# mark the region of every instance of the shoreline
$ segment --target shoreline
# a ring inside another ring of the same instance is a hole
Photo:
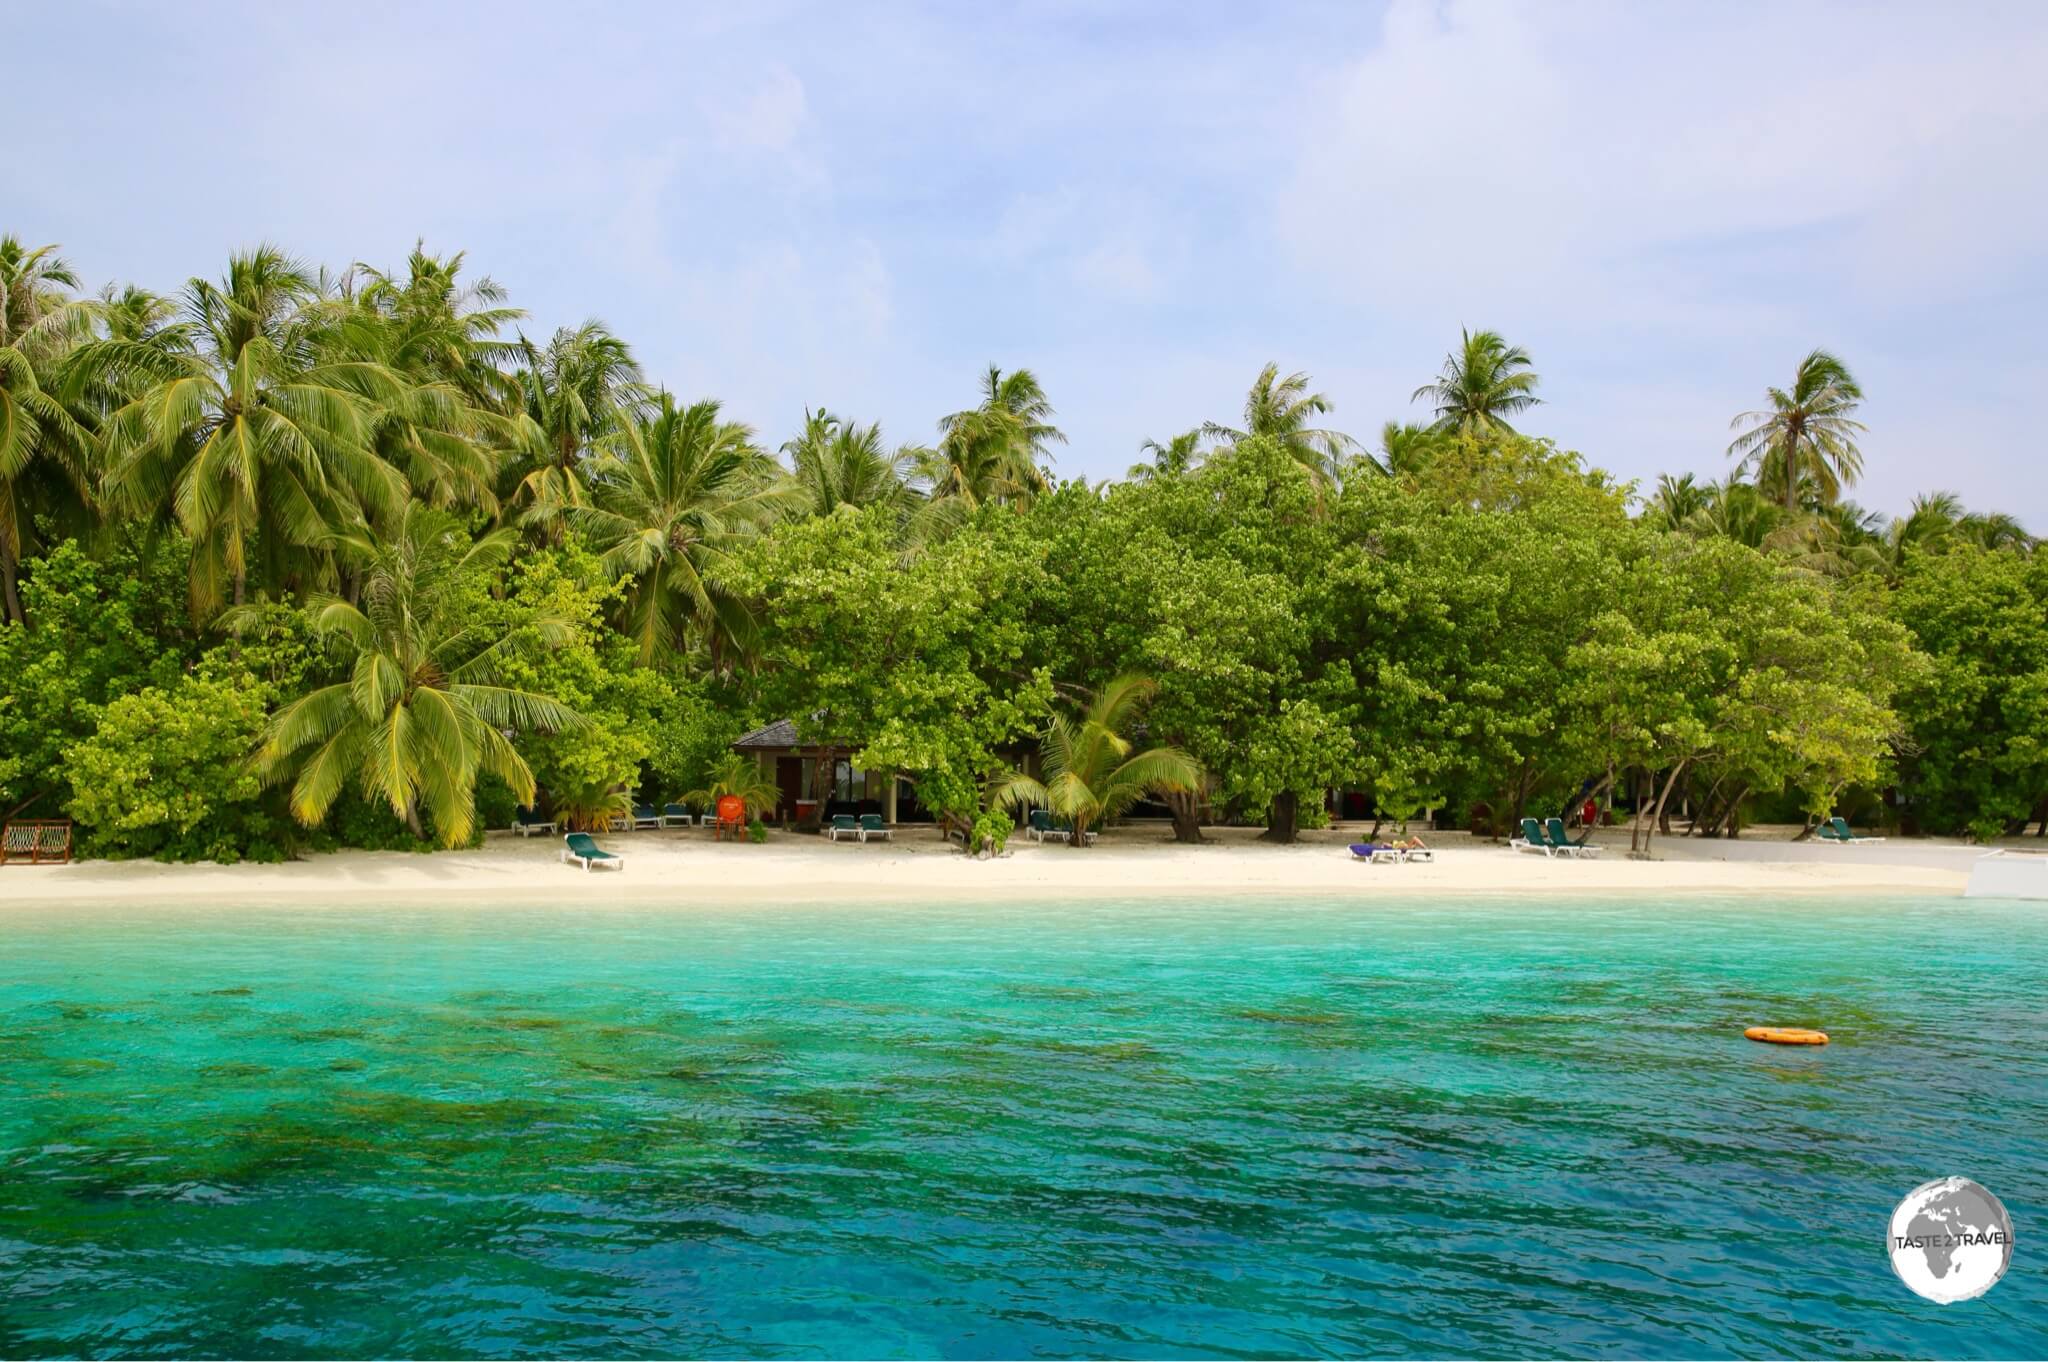
[[[278,865],[93,861],[0,870],[0,909],[77,904],[192,903],[336,907],[367,902],[526,902],[667,905],[680,909],[842,901],[901,905],[1083,898],[1289,896],[1411,899],[1435,894],[1544,897],[1579,895],[1921,895],[1959,898],[1982,848],[1932,839],[1838,846],[1762,834],[1731,842],[1659,838],[1652,861],[1629,861],[1625,830],[1602,830],[1597,860],[1548,858],[1454,832],[1428,838],[1438,857],[1432,864],[1373,865],[1353,859],[1344,848],[1370,825],[1310,831],[1289,848],[1258,843],[1256,828],[1206,829],[1204,846],[1175,845],[1159,824],[1112,829],[1087,851],[1013,838],[1007,856],[986,862],[966,857],[926,827],[900,829],[891,844],[831,843],[812,835],[773,833],[765,845],[717,843],[701,828],[606,835],[601,844],[627,856],[624,870],[585,871],[558,861],[560,839],[493,832],[481,848],[435,853],[341,851]]]

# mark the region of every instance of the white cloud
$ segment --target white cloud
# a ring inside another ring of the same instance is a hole
[[[1378,46],[1334,76],[1278,216],[1281,234],[1302,260],[1360,298],[1510,307],[1556,303],[1595,323],[1622,316],[1740,331],[1746,322],[1717,281],[1746,273],[1787,274],[1796,298],[1877,279],[1917,293],[1991,275],[2039,251],[2048,198],[2031,166],[2048,125],[2048,9],[1952,12],[1951,22],[1929,23],[1929,13],[1806,4],[1737,13],[1615,3],[1545,6],[1395,0]]]

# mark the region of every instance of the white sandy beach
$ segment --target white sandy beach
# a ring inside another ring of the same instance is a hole
[[[427,902],[440,898],[699,904],[813,901],[895,902],[1260,894],[1409,896],[1436,893],[1578,894],[1607,891],[1656,894],[1795,893],[1960,895],[1981,848],[1935,839],[1898,840],[1858,846],[1789,842],[1790,829],[1759,829],[1734,842],[1658,838],[1653,861],[1628,860],[1626,833],[1603,832],[1604,856],[1593,860],[1548,859],[1462,834],[1438,834],[1435,864],[1372,865],[1351,858],[1344,845],[1365,836],[1365,825],[1310,832],[1293,848],[1260,844],[1256,829],[1211,829],[1206,846],[1176,846],[1160,824],[1113,829],[1086,851],[1013,839],[1008,856],[971,860],[926,827],[902,828],[892,844],[829,843],[814,835],[774,832],[766,845],[717,843],[707,829],[615,834],[601,841],[628,858],[623,871],[586,872],[558,861],[559,839],[492,833],[480,849],[429,855],[348,851],[281,865],[163,865],[151,862],[93,862],[0,870],[0,904],[164,900],[263,903]]]

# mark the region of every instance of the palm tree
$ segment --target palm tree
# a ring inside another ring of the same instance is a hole
[[[505,781],[522,805],[534,801],[535,778],[507,737],[514,731],[552,732],[581,726],[582,718],[550,698],[502,685],[503,667],[524,649],[566,641],[573,626],[543,615],[511,633],[476,623],[473,607],[487,577],[503,566],[518,541],[503,529],[472,543],[445,514],[410,503],[400,515],[389,540],[354,539],[349,546],[366,560],[362,606],[328,595],[310,601],[315,630],[347,664],[350,679],[311,691],[279,711],[268,726],[257,760],[267,780],[291,779],[291,809],[302,824],[316,826],[351,782],[368,798],[385,802],[416,836],[424,836],[423,814],[446,847],[464,844],[475,829],[475,781],[486,771]],[[238,611],[228,617],[232,628],[255,618]]]
[[[1172,437],[1163,444],[1149,438],[1140,444],[1140,453],[1149,455],[1151,459],[1132,464],[1126,476],[1135,482],[1178,476],[1190,471],[1198,465],[1202,457],[1201,444],[1205,436],[1202,429],[1198,428]]]
[[[1277,365],[1269,363],[1260,372],[1246,397],[1242,429],[1209,422],[1201,428],[1205,436],[1235,443],[1258,437],[1271,438],[1289,451],[1320,483],[1333,480],[1343,455],[1358,448],[1355,439],[1340,432],[1311,426],[1309,421],[1333,411],[1333,405],[1324,394],[1308,392],[1309,375],[1299,372],[1280,379]]]
[[[1854,437],[1868,428],[1852,418],[1864,394],[1842,360],[1818,348],[1800,362],[1790,390],[1767,388],[1770,409],[1739,414],[1730,424],[1739,433],[1728,449],[1730,456],[1739,459],[1738,471],[1754,471],[1758,487],[1774,487],[1785,511],[1797,513],[1801,487],[1810,485],[1821,506],[1835,502],[1844,486],[1854,484],[1863,466]]]
[[[236,605],[245,601],[254,551],[265,553],[273,578],[330,580],[336,539],[371,516],[389,522],[406,502],[405,476],[377,456],[372,439],[377,410],[402,398],[405,384],[383,364],[325,349],[318,280],[302,266],[268,246],[235,256],[222,283],[190,280],[183,301],[189,324],[177,344],[112,337],[81,349],[75,382],[80,387],[138,394],[108,415],[104,430],[108,492],[134,514],[151,514],[163,507],[194,543],[191,576],[194,612],[210,613],[230,591]]]
[[[1659,475],[1657,490],[1645,505],[1644,518],[1646,522],[1664,530],[1680,530],[1710,508],[1714,500],[1715,488],[1698,484],[1695,474],[1687,473],[1681,476]]]
[[[1420,478],[1427,472],[1445,443],[1442,435],[1430,427],[1414,423],[1389,421],[1382,427],[1378,463],[1385,472],[1398,477]]]
[[[683,795],[683,801],[714,812],[721,798],[736,797],[742,801],[747,818],[751,821],[775,806],[781,796],[778,786],[765,776],[757,762],[736,753],[727,753],[711,771],[708,784],[703,788],[690,791]]]
[[[559,329],[543,352],[521,335],[518,344],[527,366],[517,375],[528,425],[527,470],[519,482],[518,493],[529,505],[525,521],[557,531],[567,509],[586,505],[586,461],[593,445],[633,423],[646,412],[652,396],[627,345],[593,319],[575,330]]]
[[[822,410],[806,411],[803,431],[781,447],[789,460],[803,510],[812,515],[828,515],[842,505],[858,508],[874,505],[890,505],[906,511],[913,498],[907,481],[914,471],[920,451],[902,448],[892,452],[885,447],[878,422],[861,426]]]
[[[1067,439],[1050,421],[1054,412],[1037,378],[1026,368],[1005,373],[992,364],[982,379],[983,400],[978,406],[943,417],[939,423],[941,438],[938,450],[922,452],[918,468],[933,500],[953,502],[965,512],[988,502],[1004,502],[1022,507],[1050,485],[1043,466],[1050,458],[1049,446]]]
[[[28,249],[13,235],[0,236],[0,620],[25,623],[18,587],[19,564],[34,551],[37,513],[90,505],[92,438],[54,389],[56,372],[90,320],[90,310],[68,292],[77,285],[76,275],[51,245]]]
[[[498,332],[525,314],[501,305],[505,290],[487,277],[471,283],[460,279],[464,256],[437,257],[416,246],[401,278],[359,263],[343,280],[343,297],[327,312],[332,321],[322,343],[333,352],[380,364],[403,379],[405,386],[377,409],[369,441],[380,458],[405,474],[412,488],[434,505],[446,508],[475,507],[495,516],[500,508],[494,489],[505,456],[523,444],[531,449],[535,428],[519,414],[520,385],[499,366],[523,354],[517,342],[496,340]]]
[[[681,648],[686,626],[694,626],[716,656],[745,650],[755,628],[744,602],[722,589],[715,569],[740,541],[795,501],[796,494],[744,424],[721,420],[719,403],[707,400],[680,409],[664,391],[650,420],[629,422],[613,438],[591,477],[589,504],[572,508],[567,516],[602,554],[606,571],[629,576],[624,625],[638,642],[642,663]]]
[[[1147,793],[1173,793],[1199,790],[1204,777],[1200,764],[1176,747],[1161,745],[1138,750],[1126,732],[1140,708],[1157,689],[1156,681],[1128,673],[1102,686],[1079,716],[1054,715],[1040,747],[1045,781],[1018,774],[997,783],[993,802],[1015,808],[1040,804],[1072,825],[1069,846],[1086,846],[1088,826],[1117,817]]]
[[[1461,346],[1447,356],[1439,378],[1416,389],[1410,400],[1430,402],[1434,416],[1433,430],[1476,438],[1515,433],[1508,419],[1542,403],[1534,394],[1540,383],[1529,354],[1520,347],[1510,347],[1497,332],[1461,330]]]

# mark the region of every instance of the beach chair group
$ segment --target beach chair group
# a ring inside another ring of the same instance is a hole
[[[1562,818],[1553,817],[1544,822],[1531,817],[1521,819],[1522,836],[1510,840],[1509,846],[1518,851],[1539,852],[1548,858],[1558,856],[1574,859],[1598,857],[1601,849],[1594,845],[1573,843],[1568,836]]]
[[[1030,840],[1042,843],[1048,841],[1069,842],[1073,835],[1072,821],[1063,819],[1055,820],[1048,810],[1034,809],[1028,813],[1025,835]],[[1090,830],[1085,833],[1086,842],[1092,844],[1097,838],[1097,832]]]
[[[893,842],[893,831],[879,814],[870,813],[858,815],[834,815],[821,831],[828,840],[835,843],[843,839],[852,840],[864,844],[872,839]]]
[[[1841,816],[1835,816],[1819,824],[1817,831],[1819,839],[1824,842],[1841,844],[1854,843],[1877,843],[1885,841],[1885,837],[1856,834]]]
[[[1350,844],[1349,849],[1355,858],[1377,864],[1429,863],[1434,861],[1433,849],[1420,845],[1418,838],[1416,844],[1396,844],[1368,843]]]

